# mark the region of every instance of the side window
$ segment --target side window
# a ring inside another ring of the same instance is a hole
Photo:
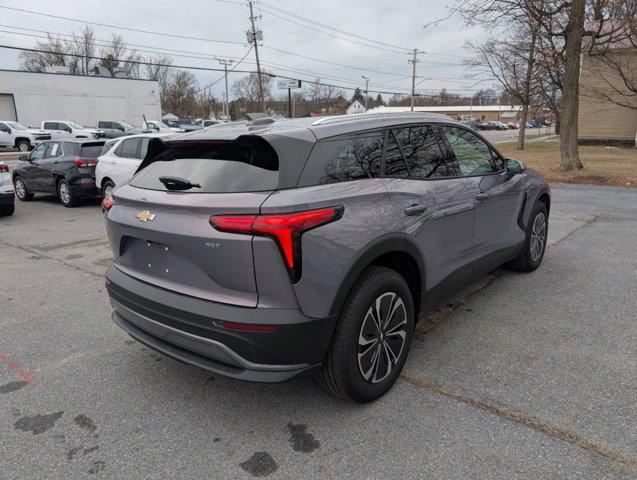
[[[139,157],[140,138],[133,138],[124,140],[118,149],[121,152],[117,155],[126,158],[133,158],[135,159]]]
[[[4,123],[0,123],[0,131],[6,130],[8,128]]]
[[[44,125],[44,129],[49,130],[59,130],[59,127],[57,122],[45,122]]]
[[[99,123],[98,121],[98,128],[103,128],[108,129],[112,128],[111,122],[104,121],[100,121]]]
[[[336,183],[362,179],[375,178],[379,176],[383,147],[384,134],[381,130],[373,131],[335,137],[318,142],[314,147],[299,181],[299,186]]]
[[[150,140],[150,138],[146,137],[140,139],[140,150],[138,158],[140,159],[144,159],[147,153]]]
[[[489,146],[475,134],[467,130],[455,127],[444,126],[440,128],[446,137],[453,152],[457,163],[457,167],[462,175],[466,176],[475,175],[481,175],[496,172],[499,168],[494,161],[494,154]]]
[[[44,156],[44,154],[47,148],[47,144],[46,143],[38,145],[31,153],[30,156],[31,161],[32,160],[41,160]]]
[[[45,157],[48,158],[54,158],[59,157],[63,155],[61,144],[57,142],[53,142],[48,144],[48,148]]]
[[[392,177],[408,177],[410,173],[402,152],[402,145],[399,146],[398,137],[395,131],[390,130],[388,136],[388,142],[385,160],[384,175]]]
[[[405,161],[405,166],[411,178],[422,179],[447,177],[453,175],[448,166],[433,129],[428,126],[416,126],[392,129],[394,142],[397,139]],[[389,157],[386,163],[385,174],[391,175],[387,172],[392,170],[392,164],[388,160],[395,160],[395,153],[393,157]],[[404,176],[404,172],[400,167],[400,162],[394,162],[399,168],[400,176]]]

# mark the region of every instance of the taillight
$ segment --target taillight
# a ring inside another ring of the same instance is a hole
[[[75,158],[74,163],[76,167],[88,167],[97,165],[97,160],[93,159],[76,159]]]
[[[280,250],[291,278],[295,282],[299,280],[301,272],[301,237],[304,232],[342,218],[344,208],[340,206],[323,209],[286,214],[217,216],[210,217],[210,224],[217,230],[230,233],[245,234],[270,237],[275,240]]]
[[[105,213],[109,211],[112,207],[114,205],[114,201],[112,196],[110,195],[108,196],[107,196],[103,199],[101,204],[103,212]]]
[[[9,172],[9,168],[7,164],[2,163],[1,165],[0,163],[0,172]]]

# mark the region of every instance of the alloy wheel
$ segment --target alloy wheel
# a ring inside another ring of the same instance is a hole
[[[113,188],[113,186],[109,184],[104,188],[104,198],[111,196]]]
[[[386,292],[377,297],[368,310],[362,323],[358,338],[357,353],[359,370],[363,378],[370,383],[379,383],[388,377],[396,367],[403,351],[407,335],[407,312],[403,301],[396,293]]]
[[[533,262],[537,262],[539,259],[543,251],[546,238],[546,219],[544,213],[540,212],[535,218],[532,227],[530,242],[530,255]]]
[[[20,142],[18,145],[18,150],[22,152],[26,152],[30,149],[29,148],[28,144],[24,142]]]
[[[20,178],[16,178],[14,186],[18,198],[23,199],[26,197],[26,188],[23,182]]]
[[[67,183],[65,182],[61,182],[59,186],[59,194],[60,198],[64,204],[68,204],[70,201],[71,197],[69,187]]]

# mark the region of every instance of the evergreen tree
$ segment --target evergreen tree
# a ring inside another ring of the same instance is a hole
[[[364,97],[359,87],[357,87],[352,97],[351,101],[353,102],[357,100],[362,103],[364,103]]]

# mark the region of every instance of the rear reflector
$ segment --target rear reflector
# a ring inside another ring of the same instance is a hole
[[[276,331],[276,326],[272,325],[260,325],[239,323],[224,321],[215,321],[215,324],[220,327],[235,330],[243,331],[264,332],[271,332]]]
[[[211,216],[209,222],[217,230],[230,233],[245,234],[270,237],[275,240],[280,250],[291,278],[295,282],[299,280],[301,272],[301,237],[304,232],[340,219],[343,214],[343,206],[338,206],[324,209],[286,214],[258,215]]]

